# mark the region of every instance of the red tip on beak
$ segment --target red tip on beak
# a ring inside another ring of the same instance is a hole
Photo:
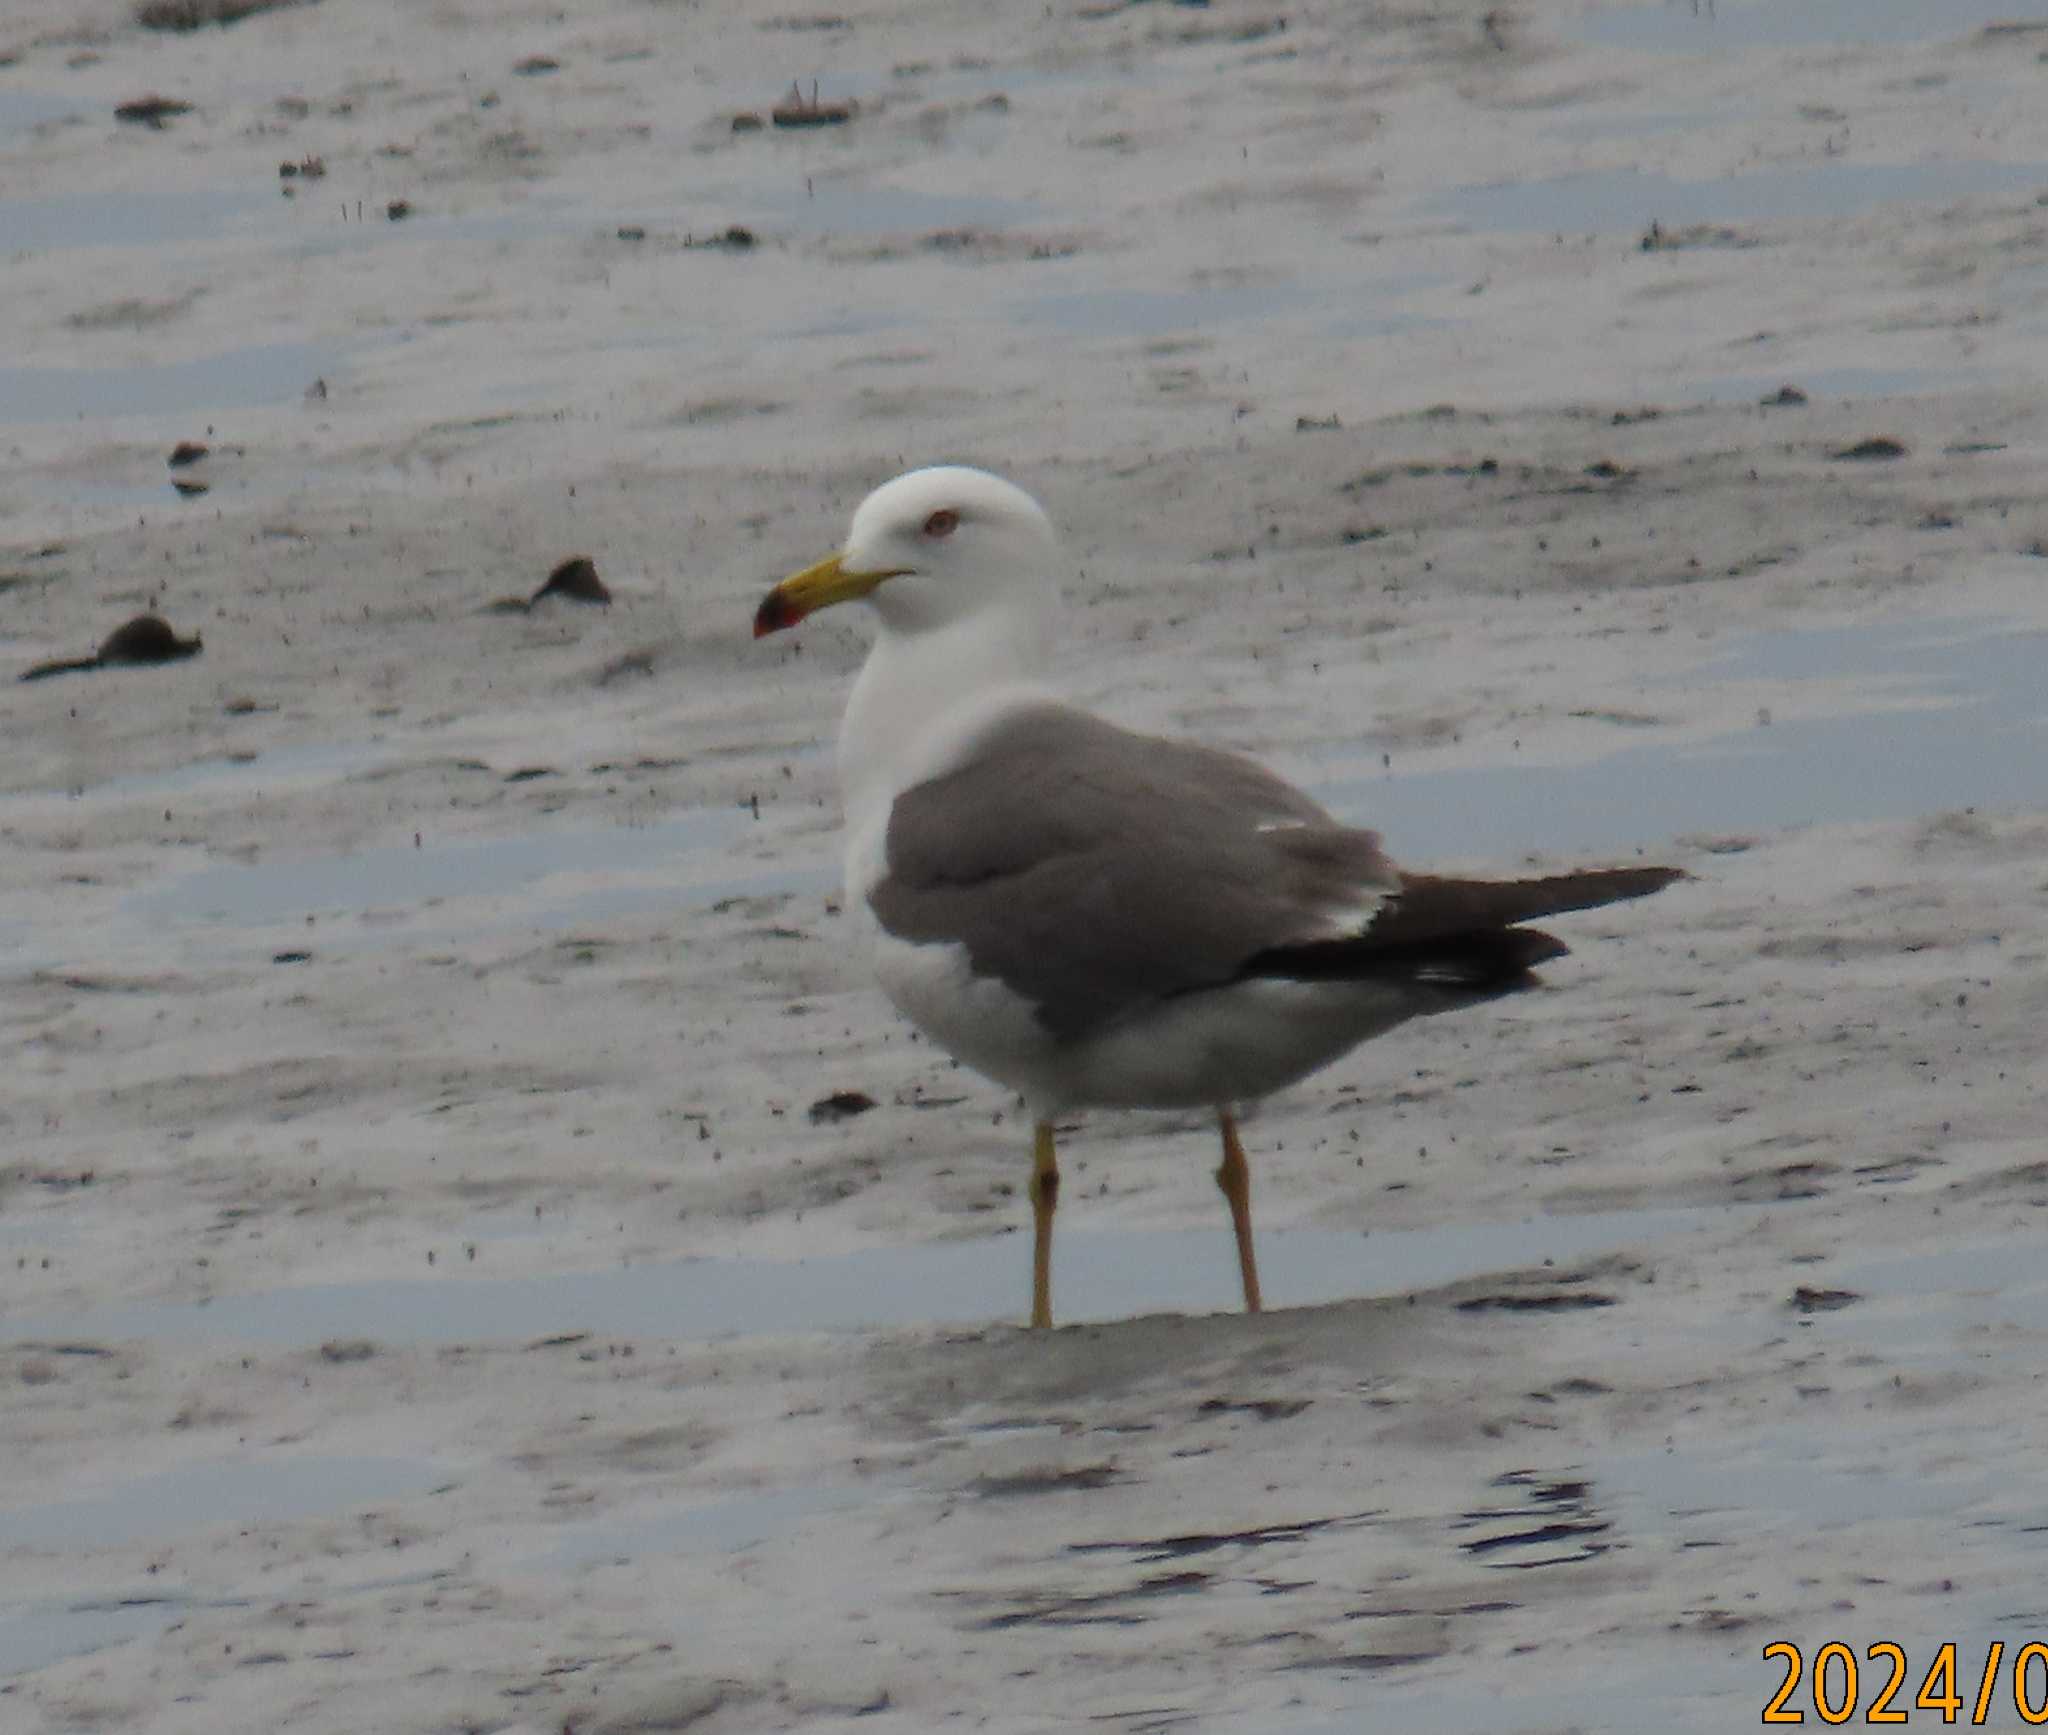
[[[753,636],[757,639],[794,625],[802,618],[801,613],[791,606],[782,593],[778,590],[769,593],[759,606],[754,621]]]

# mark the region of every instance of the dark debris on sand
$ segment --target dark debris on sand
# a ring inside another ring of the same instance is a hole
[[[608,607],[612,601],[611,593],[599,576],[593,562],[586,556],[574,556],[563,560],[554,567],[543,584],[529,598],[507,597],[488,605],[486,612],[505,614],[527,613],[546,600],[551,599]]]
[[[153,665],[182,660],[199,654],[203,646],[200,636],[182,639],[162,617],[150,613],[134,617],[108,635],[94,656],[41,663],[23,672],[19,680],[32,681],[60,674],[95,670],[109,667]]]

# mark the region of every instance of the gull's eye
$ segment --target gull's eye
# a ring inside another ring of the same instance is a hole
[[[924,523],[923,532],[926,536],[934,539],[946,537],[956,529],[959,521],[959,514],[951,509],[941,509],[932,513]]]

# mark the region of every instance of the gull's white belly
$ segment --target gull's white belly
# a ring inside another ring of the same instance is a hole
[[[915,944],[894,938],[875,927],[876,972],[884,992],[900,1012],[942,1048],[973,1069],[1021,1093],[1037,1109],[1061,1066],[1062,1050],[1036,1018],[1029,1004],[997,980],[973,974],[964,944]],[[1047,1113],[1067,1103],[1046,1102]]]
[[[1157,1001],[1086,1038],[1059,1042],[1040,1024],[1030,1003],[997,980],[973,975],[964,945],[907,943],[875,930],[877,975],[891,1002],[935,1043],[978,1072],[1019,1092],[1038,1118],[1080,1107],[1180,1108],[1247,1101],[1291,1085],[1361,1042],[1426,1009],[1416,996],[1396,985],[1255,980]]]
[[[1241,1102],[1262,1097],[1299,1081],[1361,1043],[1424,1009],[1420,1001],[1398,985],[1352,982],[1309,983],[1270,979],[1255,979],[1159,1001],[1067,1050],[1072,1105],[1172,1108]]]

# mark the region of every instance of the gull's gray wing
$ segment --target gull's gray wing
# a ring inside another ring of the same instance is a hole
[[[897,797],[887,826],[886,871],[868,896],[884,930],[905,941],[964,944],[974,971],[1001,980],[1035,1006],[1040,1022],[1061,1039],[1077,1038],[1163,997],[1226,984],[1251,973],[1300,974],[1253,968],[1255,959],[1358,936],[1402,880],[1371,832],[1340,826],[1316,802],[1255,764],[1227,753],[1126,731],[1083,712],[1050,704],[1022,709],[993,728],[964,764]]]
[[[1532,879],[1482,880],[1403,874],[1381,850],[1377,833],[1341,825],[1309,797],[1253,763],[1228,753],[1124,730],[1078,710],[1049,704],[1021,709],[991,730],[964,764],[897,797],[886,832],[886,870],[868,896],[883,929],[906,942],[963,944],[975,973],[998,979],[1034,1005],[1038,1019],[1059,1039],[1076,1040],[1160,999],[1260,977],[1323,982],[1366,979],[1410,985],[1421,1012],[1522,986],[1533,966],[1568,950],[1558,939],[1517,923],[1647,895],[1687,876],[1663,866],[1586,869]]]

